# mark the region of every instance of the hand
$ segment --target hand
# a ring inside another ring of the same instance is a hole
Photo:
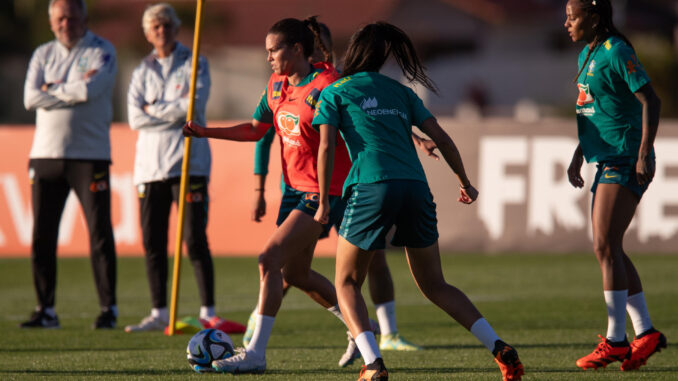
[[[414,140],[417,147],[427,154],[427,156],[434,158],[435,160],[439,160],[439,156],[436,154],[434,152],[437,147],[436,143],[433,141],[429,139],[419,138],[415,138]]]
[[[147,104],[144,104],[142,108],[143,108],[143,111],[147,114],[149,114],[148,107],[151,105]]]
[[[567,173],[569,181],[574,187],[578,188],[582,188],[584,184],[584,180],[581,176],[581,168],[583,164],[583,155],[577,150],[573,156],[570,164],[567,170]]]
[[[41,85],[40,90],[44,92],[47,92],[49,88],[52,84],[53,83],[45,83]]]
[[[256,222],[261,222],[261,217],[266,216],[266,203],[263,191],[256,190],[257,196],[255,200],[254,208],[252,212],[252,220]]]
[[[642,185],[651,182],[654,176],[655,172],[655,165],[653,160],[648,156],[644,156],[646,157],[639,158],[636,163],[636,177],[639,184]]]
[[[457,201],[466,204],[470,204],[474,202],[477,198],[479,193],[477,189],[470,184],[466,187],[460,187],[460,196]]]
[[[185,136],[204,137],[206,128],[201,126],[198,124],[192,121],[188,121],[183,127],[183,135]]]
[[[83,75],[84,79],[88,79],[92,77],[98,73],[98,69],[92,69],[88,71]]]
[[[329,199],[320,200],[318,209],[314,217],[315,220],[323,225],[329,223],[329,214],[330,212]]]

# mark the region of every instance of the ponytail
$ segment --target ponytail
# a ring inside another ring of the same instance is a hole
[[[313,34],[314,38],[314,44],[319,48],[323,55],[323,62],[333,62],[333,55],[330,47],[326,46],[326,45],[322,37],[324,34],[327,38],[327,40],[331,42],[331,38],[330,34],[329,29],[325,24],[321,24],[317,22],[317,16],[314,15],[306,18],[303,22]]]
[[[406,78],[411,82],[417,82],[437,94],[437,89],[435,85],[425,73],[425,69],[420,61],[413,44],[405,32],[393,25],[385,22],[377,22],[366,26],[355,32],[351,38],[344,60],[343,76],[348,76],[360,72],[379,72],[389,55],[393,56]]]

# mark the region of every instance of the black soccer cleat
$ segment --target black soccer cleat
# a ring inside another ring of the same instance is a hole
[[[107,309],[109,310],[102,311],[100,315],[97,318],[93,326],[94,329],[112,329],[116,327],[117,318],[111,309]]]
[[[48,314],[41,308],[34,311],[28,321],[23,322],[18,326],[21,328],[60,328],[59,320],[56,314],[52,316]]]

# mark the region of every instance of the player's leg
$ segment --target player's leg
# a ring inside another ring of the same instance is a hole
[[[169,313],[167,305],[168,262],[167,253],[169,218],[173,199],[172,194],[172,184],[168,181],[157,181],[138,185],[137,194],[139,201],[140,221],[145,258],[147,279],[150,291],[152,307],[150,315],[143,318],[139,324],[126,326],[125,332],[148,331],[163,331],[169,321]]]
[[[399,185],[404,191],[402,207],[397,219],[397,226],[392,243],[396,245],[405,245],[410,270],[420,291],[430,300],[473,334],[492,354],[502,373],[504,380],[520,380],[524,371],[516,350],[501,340],[487,321],[463,292],[445,281],[442,269],[438,241],[437,220],[434,201],[427,184],[420,182],[403,182]]]
[[[326,308],[330,308],[337,305],[336,293],[333,284],[324,276],[311,269],[311,265],[316,244],[314,243],[297,254],[292,261],[285,264],[282,271],[284,283],[297,288],[304,292],[317,303]]]
[[[98,293],[101,312],[94,324],[94,328],[114,328],[117,320],[116,291],[117,272],[116,251],[111,218],[110,162],[104,160],[86,161],[73,160],[67,162],[66,176],[72,188],[79,198],[88,227],[90,240],[90,252],[95,284]]]
[[[289,215],[275,231],[266,246],[265,250],[259,257],[260,282],[259,303],[258,302],[259,312],[256,319],[256,326],[251,340],[245,351],[226,359],[212,362],[213,368],[219,372],[242,373],[261,373],[266,369],[265,353],[266,347],[272,331],[274,321],[282,301],[282,267],[289,263],[293,263],[298,255],[315,243],[322,230],[322,225],[318,224],[312,217],[300,211],[295,209]]]
[[[376,339],[372,330],[366,305],[361,292],[361,288],[367,274],[369,264],[374,251],[363,250],[340,236],[338,242],[336,258],[335,283],[339,304],[345,320],[367,367],[375,368],[368,370],[387,378],[387,371],[383,363]]]
[[[435,244],[425,248],[406,248],[407,257],[411,272],[420,291],[430,300],[469,331],[493,354],[495,361],[499,366],[505,380],[519,380],[525,371],[514,348],[507,344],[499,337],[473,304],[463,292],[445,281],[442,271],[437,241]]]
[[[70,189],[63,176],[64,161],[57,159],[31,159],[29,165],[29,173],[32,195],[32,207],[34,220],[32,236],[31,261],[34,285],[38,301],[38,305],[29,319],[21,323],[20,327],[25,328],[37,327],[46,328],[59,328],[59,321],[54,310],[55,300],[57,262],[56,257],[59,223]]]
[[[370,295],[375,306],[381,334],[380,343],[380,350],[387,350],[414,351],[422,349],[421,347],[410,342],[402,337],[399,333],[397,327],[395,311],[394,288],[390,270],[386,261],[386,255],[384,250],[376,250],[368,269],[368,280]]]
[[[599,263],[602,275],[604,295],[608,313],[608,329],[605,337],[601,337],[601,341],[594,352],[577,360],[577,366],[585,369],[603,367],[614,361],[622,361],[631,355],[631,351],[626,336],[626,307],[628,295],[629,280],[622,245],[624,234],[632,219],[638,202],[638,197],[629,189],[619,184],[601,183],[596,186],[592,211],[593,243],[594,252]]]

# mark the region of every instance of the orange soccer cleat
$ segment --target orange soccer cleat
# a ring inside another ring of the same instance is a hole
[[[631,350],[631,355],[629,359],[624,360],[621,366],[621,371],[626,371],[635,370],[646,364],[649,357],[663,348],[667,348],[667,341],[665,336],[660,332],[652,328],[634,339],[630,344]]]
[[[617,361],[623,361],[631,357],[631,348],[627,341],[618,344],[616,343],[612,343],[602,336],[598,335],[601,340],[596,349],[592,353],[577,360],[576,365],[583,369],[596,369],[600,367],[605,367],[610,363]]]
[[[360,376],[358,381],[388,381],[388,372],[381,358],[377,358],[373,363],[363,366],[360,372]]]
[[[519,381],[524,373],[524,369],[522,364],[515,349],[501,340],[497,340],[495,343],[495,347],[492,354],[495,356],[494,361],[499,365],[502,375],[504,381]]]

